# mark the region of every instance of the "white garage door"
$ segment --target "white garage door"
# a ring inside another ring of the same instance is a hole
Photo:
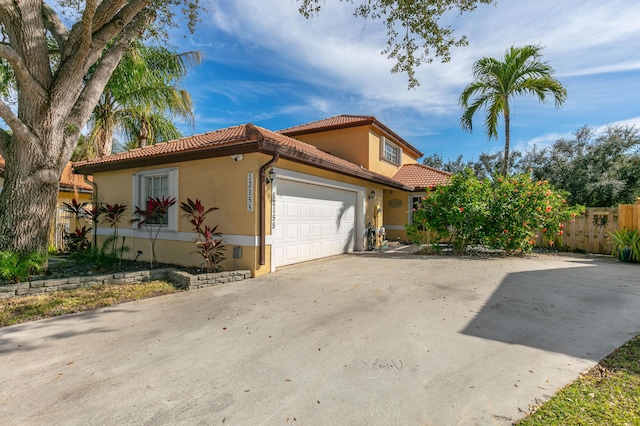
[[[272,251],[273,259],[275,267],[353,251],[355,231],[356,192],[288,180],[280,179],[277,184],[277,193],[275,199],[275,226],[272,230],[273,240]]]

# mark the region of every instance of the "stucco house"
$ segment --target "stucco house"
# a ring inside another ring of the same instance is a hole
[[[95,187],[94,197],[100,202],[128,204],[130,213],[137,206],[143,206],[148,197],[168,196],[178,198],[159,231],[156,247],[158,261],[187,265],[200,265],[201,259],[194,252],[192,227],[177,206],[188,198],[199,199],[206,207],[219,207],[207,217],[223,233],[226,247],[225,269],[250,269],[255,276],[271,272],[281,266],[367,248],[367,229],[375,229],[377,245],[382,242],[381,227],[385,230],[387,239],[405,238],[403,225],[409,221],[413,202],[431,186],[445,183],[450,174],[416,163],[422,153],[373,117],[344,115],[275,132],[250,124],[241,125],[73,164],[75,173],[92,175]],[[143,252],[139,259],[149,259],[150,251],[146,230],[134,225],[122,225],[119,234],[125,237],[132,253]],[[106,227],[96,229],[99,236],[111,235],[112,230]]]

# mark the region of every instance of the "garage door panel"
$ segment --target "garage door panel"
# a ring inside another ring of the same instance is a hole
[[[284,237],[285,240],[289,240],[298,238],[299,233],[298,229],[299,225],[295,223],[288,223],[283,227],[285,228]]]
[[[290,218],[297,218],[298,216],[298,203],[294,201],[290,201],[288,199],[285,203],[285,217]]]
[[[299,237],[302,239],[306,239],[311,237],[312,236],[311,231],[311,224],[305,223],[301,223],[299,226]]]
[[[311,218],[311,207],[310,203],[300,203],[299,206],[299,212],[298,210],[299,217],[309,219],[307,218]]]
[[[355,229],[355,214],[356,192],[298,182],[288,181],[282,178],[278,183],[276,198],[276,214],[273,246],[274,262],[275,266],[289,264],[344,253],[353,250],[353,245]]]

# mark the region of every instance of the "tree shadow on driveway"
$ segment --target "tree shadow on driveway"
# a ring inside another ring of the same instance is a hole
[[[48,340],[61,340],[85,334],[110,333],[118,330],[114,328],[97,327],[92,325],[109,313],[122,312],[134,313],[137,311],[116,306],[92,309],[92,310],[39,320],[0,328],[0,354],[6,354],[16,351],[36,350],[49,346]],[[48,334],[43,337],[40,333],[42,329],[48,330]],[[37,337],[30,337],[33,332]]]
[[[601,359],[640,331],[640,267],[622,264],[606,259],[590,259],[583,262],[576,260],[576,267],[518,272],[508,274],[480,311],[461,332],[465,335],[531,347],[596,361]]]

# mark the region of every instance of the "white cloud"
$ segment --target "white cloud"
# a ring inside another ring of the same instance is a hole
[[[380,54],[386,38],[383,22],[358,20],[352,16],[352,5],[334,1],[321,3],[323,8],[319,16],[306,19],[297,13],[297,2],[276,0],[251,1],[247,0],[228,0],[215,2],[210,23],[264,56],[279,61],[284,72],[311,85],[317,85],[354,93],[368,101],[385,103],[389,109],[404,107],[428,111],[433,114],[449,114],[457,110],[457,99],[464,85],[469,82],[472,62],[484,56],[502,56],[507,47],[513,44],[539,44],[546,46],[545,57],[557,70],[559,75],[579,75],[637,70],[640,64],[617,55],[617,45],[623,40],[640,39],[640,27],[636,18],[640,15],[640,3],[632,4],[627,1],[584,1],[577,4],[554,0],[500,2],[494,7],[481,6],[475,11],[460,18],[448,18],[457,32],[468,36],[471,46],[453,51],[454,60],[446,64],[434,63],[422,66],[417,73],[422,87],[413,91],[406,90],[406,76],[389,74],[393,63]],[[597,55],[590,52],[597,49]]]
[[[610,123],[611,125],[626,126],[632,126],[637,128],[640,129],[640,116],[636,117],[635,117]],[[601,127],[602,128],[606,128],[607,126],[606,125]]]
[[[192,45],[205,51],[205,60],[218,64],[233,64],[237,69],[264,70],[279,81],[288,81],[290,85],[243,81],[246,77],[218,80],[214,76],[198,79],[198,89],[190,91],[194,97],[204,99],[211,94],[226,97],[239,107],[237,111],[215,111],[222,119],[201,119],[204,123],[256,121],[281,116],[315,119],[342,113],[374,114],[403,136],[422,138],[456,128],[461,111],[458,102],[459,93],[471,80],[471,68],[474,61],[486,56],[501,57],[510,45],[539,44],[545,47],[543,53],[569,91],[569,100],[560,111],[523,103],[518,120],[521,141],[517,143],[518,149],[547,145],[562,137],[570,137],[581,125],[615,121],[612,103],[630,105],[640,92],[628,84],[634,80],[628,75],[640,71],[635,47],[640,39],[640,2],[625,0],[571,2],[554,0],[499,0],[495,6],[480,5],[477,10],[459,17],[445,16],[442,23],[452,25],[458,35],[467,34],[469,47],[453,49],[451,61],[445,64],[435,61],[418,69],[419,89],[408,91],[406,75],[389,73],[394,63],[379,53],[386,44],[386,30],[382,21],[356,19],[352,16],[353,4],[336,0],[319,2],[323,8],[319,16],[307,20],[298,14],[299,1],[291,0],[212,0],[211,13],[204,19],[204,27],[192,38]],[[274,97],[266,112],[253,113],[244,111],[241,103],[266,97]],[[627,106],[623,114],[634,116],[639,113],[636,106]],[[615,82],[622,75],[627,75],[626,86]],[[478,116],[477,139],[483,138]],[[483,150],[486,146],[483,141],[474,145]]]

